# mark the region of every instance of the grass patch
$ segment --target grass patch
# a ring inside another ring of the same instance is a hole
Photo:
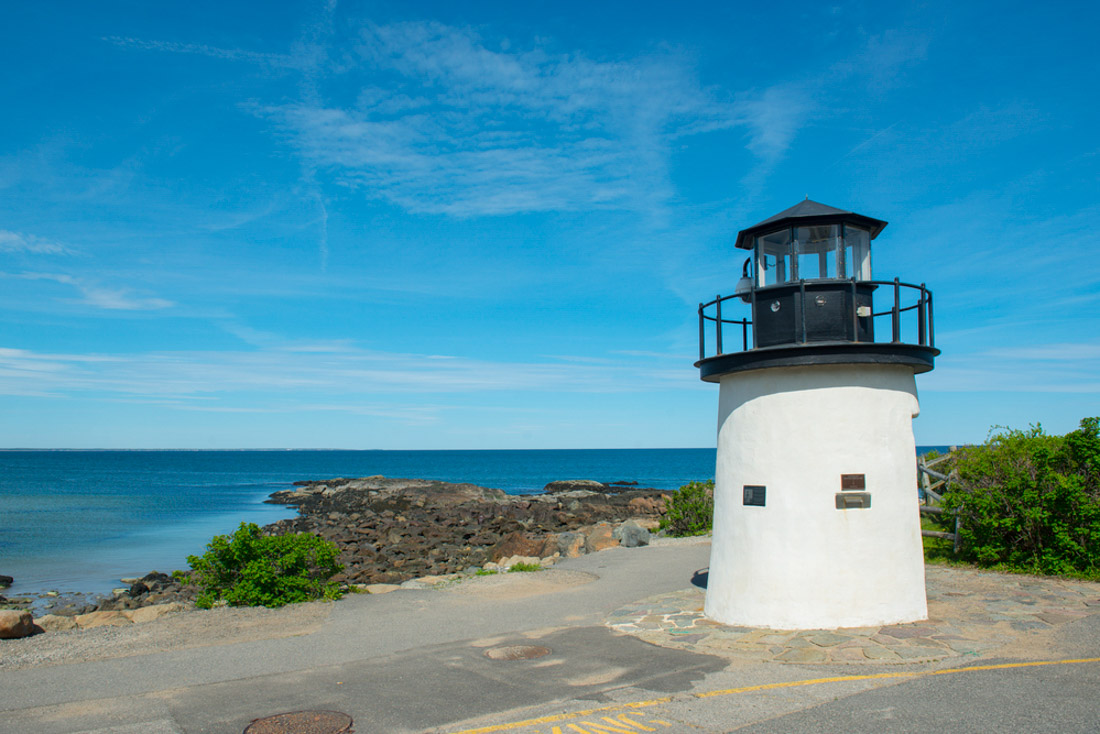
[[[536,572],[542,570],[542,566],[538,564],[521,562],[513,565],[508,571],[512,573],[521,572]]]

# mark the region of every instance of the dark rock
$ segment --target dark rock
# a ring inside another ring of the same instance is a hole
[[[544,546],[544,540],[532,538],[520,532],[513,532],[494,546],[490,552],[490,559],[495,562],[511,556],[540,556]]]
[[[619,541],[622,546],[630,548],[635,547],[646,546],[649,544],[651,536],[650,532],[633,521],[627,521],[621,525],[614,531],[613,536]]]
[[[607,485],[597,481],[591,480],[559,480],[548,483],[544,488],[544,492],[550,494],[574,491],[580,491],[601,492],[607,489]]]
[[[0,575],[0,588],[7,588],[11,586],[14,582],[14,578],[10,576],[4,575]]]

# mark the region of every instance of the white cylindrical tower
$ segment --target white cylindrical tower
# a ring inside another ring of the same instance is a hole
[[[737,295],[700,305],[701,376],[720,385],[714,528],[705,610],[707,617],[728,624],[790,629],[855,627],[916,621],[927,617],[912,419],[919,413],[914,375],[932,369],[934,357],[931,296],[925,287],[870,279],[870,243],[887,223],[807,201],[740,233],[737,246],[754,251],[755,277],[738,284]],[[750,318],[728,318],[735,298],[750,304]],[[875,342],[875,321],[889,321],[890,341]],[[723,352],[722,339],[734,332],[741,337],[740,351]],[[708,357],[705,344],[708,323],[714,325],[717,353]],[[911,325],[915,340],[907,344],[902,337]]]

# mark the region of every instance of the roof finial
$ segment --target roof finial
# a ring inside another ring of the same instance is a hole
[[[808,200],[808,194],[805,195],[805,200],[809,201]]]

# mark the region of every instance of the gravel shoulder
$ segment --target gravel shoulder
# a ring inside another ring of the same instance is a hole
[[[312,602],[271,609],[259,607],[243,608],[190,609],[166,615],[152,622],[116,627],[101,627],[50,632],[21,639],[3,640],[0,646],[0,669],[5,670],[84,662],[207,646],[230,644],[311,634],[321,627],[332,611],[333,602]]]

